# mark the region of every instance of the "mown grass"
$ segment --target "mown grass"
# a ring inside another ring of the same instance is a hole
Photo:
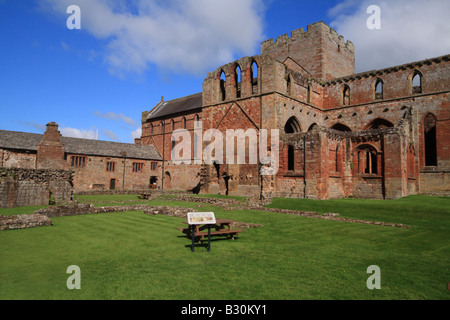
[[[184,238],[178,228],[183,226],[183,219],[159,215],[152,216],[139,212],[113,213],[53,218],[53,226],[0,232],[0,299],[218,299],[222,300],[249,299],[253,300],[341,299],[450,299],[450,293],[445,286],[450,280],[449,260],[450,252],[448,230],[449,223],[447,198],[427,197],[412,197],[393,201],[349,200],[312,201],[288,199],[276,199],[271,206],[323,212],[337,212],[347,217],[408,224],[410,228],[398,228],[332,221],[251,210],[228,211],[208,205],[174,201],[164,198],[145,202],[157,205],[180,205],[214,211],[217,217],[261,224],[265,227],[245,230],[237,240],[218,240],[212,242],[211,253],[203,246],[197,246],[195,252],[191,252],[189,239]],[[370,290],[366,287],[367,269],[371,265],[378,265],[381,270],[381,290]],[[67,269],[72,264],[81,268],[81,290],[70,290],[66,287]],[[98,203],[117,203],[118,197],[100,196]],[[134,203],[136,198],[126,196],[120,200]]]

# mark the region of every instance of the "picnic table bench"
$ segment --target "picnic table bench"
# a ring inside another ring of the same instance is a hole
[[[208,237],[208,231],[203,230],[210,228],[210,236],[230,236],[234,241],[234,237],[240,235],[238,234],[244,230],[236,229],[232,229],[232,224],[236,221],[225,219],[217,219],[215,224],[203,224],[195,225],[195,228],[179,228],[179,230],[186,234],[186,238],[192,238],[192,229],[194,229],[194,238],[199,242],[203,241],[205,237]],[[186,221],[183,223],[188,224]]]

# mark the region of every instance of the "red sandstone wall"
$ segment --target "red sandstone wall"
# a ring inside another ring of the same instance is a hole
[[[0,149],[0,156],[1,162],[0,167],[13,168],[36,169],[36,152],[23,151],[19,150],[11,151],[13,150],[6,150]]]
[[[67,163],[69,168],[75,172],[74,179],[74,192],[94,190],[110,190],[111,179],[115,179],[115,189],[148,189],[150,186],[150,178],[155,175],[160,182],[162,176],[161,169],[161,165],[158,161],[157,170],[151,170],[151,161],[147,160],[131,159],[125,159],[125,164],[123,158],[113,158],[90,156],[86,156],[86,165],[83,167],[71,167],[71,161],[72,155],[67,155]],[[133,172],[133,163],[143,163],[143,172]],[[112,172],[107,172],[107,162],[115,162],[115,170]]]
[[[318,22],[308,26],[307,32],[302,29],[294,30],[290,37],[286,34],[279,37],[274,43],[272,39],[266,41],[261,44],[261,55],[266,54],[276,58],[280,61],[284,61],[287,56],[290,56],[299,63],[315,77],[319,79],[327,80],[338,77],[349,75],[354,73],[355,58],[354,55],[354,45],[350,42],[345,42],[344,39],[322,22]]]

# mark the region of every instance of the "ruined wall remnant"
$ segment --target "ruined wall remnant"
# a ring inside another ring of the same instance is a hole
[[[52,203],[57,204],[65,203],[71,201],[73,185],[72,183],[73,175],[71,171],[64,170],[42,169],[0,168],[0,207],[4,208],[25,206],[38,205],[48,205]]]

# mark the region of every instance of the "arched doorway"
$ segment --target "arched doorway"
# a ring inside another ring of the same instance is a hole
[[[170,172],[166,171],[165,174],[165,188],[167,189],[171,189],[171,177]]]

